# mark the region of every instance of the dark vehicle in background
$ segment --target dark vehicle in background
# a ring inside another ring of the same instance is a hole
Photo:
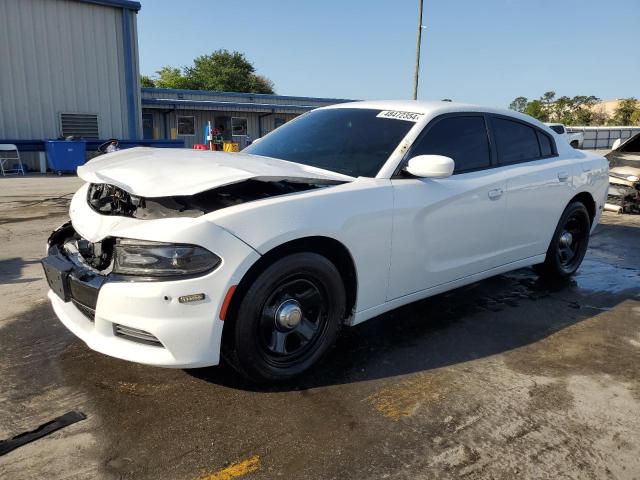
[[[640,133],[629,139],[625,142],[618,145],[614,144],[614,149],[605,156],[609,161],[609,181],[608,202],[621,207],[623,213],[640,213]]]

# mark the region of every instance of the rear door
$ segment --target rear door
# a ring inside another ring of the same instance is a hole
[[[393,299],[453,281],[495,267],[495,258],[505,206],[503,194],[506,184],[495,165],[493,154],[489,139],[485,115],[480,112],[440,116],[429,123],[407,154],[407,159],[424,154],[437,154],[451,157],[456,164],[452,177],[441,179],[408,177],[399,175],[391,181],[394,189],[394,214],[392,238],[392,253],[388,299]]]
[[[571,182],[574,168],[571,159],[559,157],[553,138],[542,130],[530,124],[511,117],[496,115],[492,115],[490,124],[497,152],[498,171],[503,173],[506,179],[506,209],[504,226],[501,233],[498,256],[501,264],[505,264],[545,253],[561,214],[572,196]]]

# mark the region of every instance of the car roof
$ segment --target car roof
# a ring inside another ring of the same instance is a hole
[[[355,108],[399,111],[425,114],[431,117],[447,113],[468,112],[493,113],[513,117],[536,125],[542,127],[546,130],[546,126],[542,123],[530,116],[511,110],[454,102],[442,101],[400,100],[372,100],[370,101],[363,101],[342,103],[323,107],[321,109]]]

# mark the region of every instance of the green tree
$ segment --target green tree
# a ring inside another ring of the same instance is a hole
[[[590,125],[594,122],[598,122],[598,118],[594,111],[594,106],[600,100],[594,96],[587,96],[577,95],[579,96],[574,96],[572,100],[574,105],[573,125]]]
[[[264,76],[260,75],[253,75],[252,93],[259,93],[274,94],[274,84],[271,80]]]
[[[574,120],[574,109],[575,105],[573,99],[567,96],[561,96],[551,104],[548,104],[550,115],[550,120],[567,125],[573,124]]]
[[[528,102],[528,101],[527,97],[519,96],[514,99],[509,106],[509,109],[522,113],[526,110]]]
[[[609,120],[609,117],[603,109],[595,109],[591,112],[591,116],[589,124],[593,126],[602,126],[607,124]]]
[[[543,122],[549,121],[549,116],[547,110],[541,100],[531,100],[527,105],[523,113],[531,116]]]
[[[188,79],[183,74],[180,68],[175,67],[165,66],[155,73],[157,73],[157,77],[155,80],[155,86],[159,88],[184,89],[190,89],[191,85]]]
[[[638,99],[631,97],[630,98],[622,99],[617,107],[611,120],[613,124],[618,125],[624,125],[624,126],[632,124],[632,118],[634,115],[640,108],[638,104]]]
[[[640,125],[640,109],[637,109],[631,116],[631,125],[636,126]]]
[[[199,56],[194,61],[194,65],[184,68],[184,76],[193,89],[239,92],[254,93],[273,93],[273,83],[264,77],[255,74],[255,69],[242,53],[225,50],[216,50],[212,54]]]
[[[555,101],[555,97],[556,93],[555,91],[548,91],[544,93],[540,99],[542,103],[549,105]]]
[[[150,77],[145,75],[141,75],[140,78],[140,83],[142,87],[153,87],[156,85],[155,84],[154,80]]]

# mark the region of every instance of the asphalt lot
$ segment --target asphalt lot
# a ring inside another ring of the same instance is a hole
[[[120,361],[92,352],[57,321],[45,297],[46,286],[39,263],[49,231],[65,221],[70,194],[80,183],[76,177],[0,178],[0,440],[27,431],[72,409],[84,412],[89,418],[0,457],[0,477],[10,479],[55,478],[218,479],[265,478],[505,478],[640,478],[640,217],[605,215],[592,240],[585,262],[575,279],[557,284],[542,283],[528,268],[490,279],[395,310],[345,332],[328,359],[303,379],[284,387],[260,389],[245,383],[225,366],[195,370],[165,370]]]

